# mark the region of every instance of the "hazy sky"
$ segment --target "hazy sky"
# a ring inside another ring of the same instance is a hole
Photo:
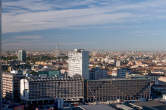
[[[166,50],[166,0],[2,0],[2,6],[3,10],[2,19],[2,45],[3,49],[22,48],[28,49],[33,48],[38,49],[43,48],[45,49],[50,48],[54,48],[58,47],[67,49],[74,48],[107,49],[122,50],[136,49],[151,50]]]

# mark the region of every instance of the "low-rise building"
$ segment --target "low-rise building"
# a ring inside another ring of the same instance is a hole
[[[142,79],[112,79],[94,80],[87,80],[85,83],[85,100],[86,102],[105,101],[120,100],[138,100],[142,98],[149,99],[151,96],[151,85],[150,80],[143,78],[144,79],[140,78]]]
[[[130,69],[126,68],[120,68],[118,69],[117,70],[117,77],[120,78],[126,78],[129,73],[130,75],[131,70],[130,72]]]
[[[107,71],[105,69],[101,69],[98,67],[94,68],[92,68],[89,73],[89,79],[92,80],[96,80],[106,78],[108,77]]]
[[[66,101],[83,101],[84,95],[84,80],[80,78],[54,78],[56,77],[48,78],[39,78],[28,77],[30,78],[21,79],[20,86],[21,90],[20,91],[21,95],[21,99],[25,101],[31,102],[34,101],[38,101],[53,100],[57,98],[65,99],[63,100]]]

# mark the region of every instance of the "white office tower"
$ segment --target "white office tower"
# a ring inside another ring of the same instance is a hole
[[[25,62],[26,60],[26,51],[24,50],[18,50],[18,60],[21,61]]]
[[[88,67],[89,63],[89,52],[82,49],[74,49],[74,51],[69,52],[68,55],[69,58],[68,63],[69,66],[68,67],[69,70],[68,75],[71,77],[77,74],[82,76],[83,78],[87,79],[89,78],[88,74],[89,76],[89,71]]]

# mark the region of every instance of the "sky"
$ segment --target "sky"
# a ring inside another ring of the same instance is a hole
[[[166,0],[2,0],[2,50],[15,49],[56,49],[54,48],[63,49],[81,48],[90,49],[100,49],[123,50],[166,50]]]

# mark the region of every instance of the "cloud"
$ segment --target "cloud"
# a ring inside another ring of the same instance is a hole
[[[141,20],[156,19],[164,19],[166,16],[162,15],[161,14],[166,12],[166,7],[165,9],[166,2],[162,0],[155,1],[155,0],[148,1],[142,2],[137,3],[123,2],[120,0],[117,2],[113,0],[102,0],[102,3],[97,0],[76,0],[70,1],[60,0],[56,0],[51,2],[47,2],[42,0],[18,0],[20,1],[5,2],[3,3],[4,11],[6,7],[7,12],[2,13],[2,32],[4,33],[15,32],[20,32],[51,29],[62,28],[69,28],[74,27],[87,26],[91,25],[91,26],[103,24],[113,24],[118,23],[116,24],[122,23],[120,24],[127,22],[137,22]]]
[[[49,1],[43,0],[14,0],[8,1],[4,0],[3,2],[2,0],[2,4],[3,8],[6,8],[3,10],[9,10],[6,12],[15,13],[19,13],[19,10],[24,10],[28,12],[28,11],[32,12],[39,11],[47,11],[53,9],[67,9],[80,6],[89,6],[87,5],[95,3],[98,1],[94,0],[71,0],[73,1],[67,0],[50,0],[52,1],[48,0]]]
[[[15,39],[20,40],[37,40],[42,39],[42,37],[37,35],[33,35],[29,36],[16,36]]]
[[[11,47],[9,48],[18,47],[18,48],[21,47],[29,47],[27,48],[31,47],[32,48],[33,46],[37,46],[37,45],[42,43],[40,42],[44,42],[43,36],[35,35],[21,35],[23,36],[18,36],[6,37],[8,38],[4,37],[2,39],[2,47],[7,48]]]
[[[108,10],[101,10],[97,8],[89,8],[87,9],[71,9],[58,11],[56,10],[45,12],[39,12],[27,13],[16,15],[14,18],[13,14],[4,13],[2,16],[3,25],[2,23],[3,29],[3,33],[12,32],[16,32],[29,31],[46,29],[55,28],[63,28],[73,26],[83,25],[98,24],[113,22],[116,22],[131,15],[130,13],[117,13],[107,14]],[[13,19],[8,19],[11,18]]]
[[[9,41],[9,38],[7,39],[2,40],[2,48],[6,50],[7,49],[21,48],[26,49],[30,49],[34,48],[32,49],[44,48],[42,49],[47,48],[47,49],[50,48],[59,46],[57,47],[61,48],[69,48],[67,49],[74,47],[86,47],[88,45],[92,45],[95,43],[93,42],[76,42],[70,41],[72,42],[65,41],[61,42],[53,40],[48,40],[43,38],[43,36],[30,35],[28,36],[20,36],[12,37]]]
[[[49,4],[45,4],[41,1],[43,0],[14,0],[10,1],[7,1],[9,2],[3,1],[2,2],[2,6],[4,10],[7,10],[7,12],[14,13],[18,13],[17,11],[23,10],[26,11],[31,11],[29,12],[35,11],[46,10],[50,9],[50,8]]]

